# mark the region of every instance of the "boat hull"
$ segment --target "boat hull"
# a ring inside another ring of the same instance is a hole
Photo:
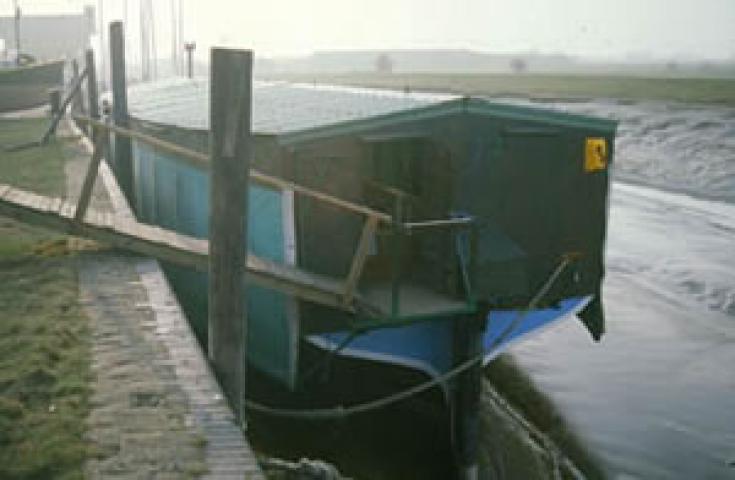
[[[47,103],[49,97],[48,90],[55,87],[59,87],[63,85],[64,60],[61,60],[34,65],[0,70],[0,112],[5,112],[36,107]]]

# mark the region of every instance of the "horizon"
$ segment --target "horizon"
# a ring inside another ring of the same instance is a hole
[[[466,0],[459,6],[446,0],[356,0],[349,2],[334,0],[315,0],[309,3],[274,0],[270,2],[212,0],[205,2],[175,0],[171,2],[151,2],[159,44],[155,57],[165,58],[170,49],[170,37],[175,20],[172,5],[182,5],[182,40],[195,40],[198,46],[196,55],[200,60],[211,46],[246,48],[254,50],[261,58],[284,59],[335,51],[465,51],[483,54],[561,56],[593,62],[636,63],[676,61],[691,62],[734,62],[735,55],[735,2],[731,0],[658,0],[638,1],[567,0],[562,4],[548,0],[525,0],[513,2]],[[100,6],[101,0],[17,0],[24,15],[80,13],[84,5]],[[102,2],[105,25],[113,20],[125,20],[130,32],[136,32],[140,22],[139,0]],[[0,0],[0,16],[12,14],[13,0]],[[131,34],[130,49],[136,49],[137,35]]]

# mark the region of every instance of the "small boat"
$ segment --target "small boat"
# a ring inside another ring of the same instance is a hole
[[[609,174],[616,123],[610,120],[465,97],[256,81],[252,89],[253,168],[380,213],[388,220],[368,230],[365,218],[355,212],[251,180],[248,196],[248,249],[258,256],[332,278],[349,278],[360,255],[362,264],[353,292],[362,307],[353,313],[301,300],[258,286],[248,286],[248,356],[251,366],[293,390],[303,386],[304,376],[314,365],[303,365],[302,350],[317,348],[336,358],[348,357],[414,371],[429,378],[439,378],[457,365],[457,326],[471,319],[480,319],[482,351],[486,363],[512,344],[566,319],[580,318],[596,340],[605,331],[601,295]],[[134,206],[140,220],[201,238],[207,238],[210,194],[208,168],[133,140]],[[128,94],[131,128],[206,153],[209,147],[209,85],[205,79],[173,79],[132,87]],[[206,346],[207,275],[172,266],[167,269],[183,305],[201,321],[194,326]]]
[[[36,107],[49,102],[49,89],[63,86],[65,61],[61,60],[42,62],[38,62],[26,55],[24,61],[19,64],[14,60],[0,62],[0,112],[19,110]]]
[[[33,55],[23,52],[21,48],[21,11],[16,3],[14,28],[15,46],[15,51],[5,51],[3,58],[0,62],[0,112],[26,109],[39,106],[49,102],[49,89],[63,86],[65,60],[43,61],[39,62]]]

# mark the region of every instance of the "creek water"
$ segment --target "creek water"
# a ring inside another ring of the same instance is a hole
[[[594,344],[577,322],[566,322],[515,347],[512,351],[517,361],[561,410],[566,419],[601,462],[611,478],[680,478],[735,479],[735,109],[658,103],[620,104],[613,102],[556,103],[558,108],[617,119],[621,121],[616,145],[613,188],[611,194],[604,297],[608,331],[599,344]]]

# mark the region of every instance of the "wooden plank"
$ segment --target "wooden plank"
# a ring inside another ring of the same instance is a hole
[[[66,201],[64,201],[61,208],[59,212],[60,216],[64,217],[68,219],[73,219],[75,211],[75,206],[70,203]]]
[[[356,249],[348,276],[345,282],[343,301],[347,304],[351,303],[363,269],[368,254],[369,248],[377,227],[377,217],[371,217],[366,218],[359,242]]]
[[[386,223],[391,223],[391,216],[385,213],[344,200],[338,198],[331,195],[308,188],[279,178],[264,174],[255,170],[250,170],[250,178],[263,184],[275,187],[281,189],[290,189],[297,193],[313,198],[340,208],[348,210],[364,215],[377,218]]]
[[[53,213],[57,213],[63,202],[63,199],[59,197],[54,197],[51,205],[49,205],[49,212]]]
[[[55,203],[56,199],[57,198],[49,197],[42,197],[43,201],[41,205],[41,211],[45,213],[52,212],[56,213],[55,212],[52,208]]]
[[[3,198],[8,191],[12,188],[10,185],[4,184],[0,184],[0,198]]]
[[[186,148],[174,143],[159,139],[159,138],[126,128],[111,124],[107,124],[91,118],[80,115],[73,115],[74,119],[92,126],[96,128],[101,128],[146,144],[164,152],[169,153],[182,158],[204,168],[209,168],[210,164],[209,159],[209,155]]]
[[[416,222],[410,222],[404,223],[404,227],[408,230],[411,230],[427,228],[447,228],[467,226],[471,225],[473,223],[473,219],[469,217],[461,217],[459,218],[442,219],[432,220],[428,220]]]
[[[41,138],[41,143],[46,143],[55,132],[59,122],[69,104],[77,93],[81,86],[83,80],[87,74],[86,67],[79,77],[74,81],[68,94],[59,108],[59,111],[55,113],[51,123],[47,130]]]
[[[368,216],[373,216],[385,223],[391,223],[391,215],[345,200],[333,196],[280,178],[265,174],[255,169],[250,169],[250,179],[260,184],[282,190],[291,189],[298,193],[355,213]],[[124,135],[163,151],[180,157],[202,167],[207,168],[211,167],[209,156],[167,141],[129,129],[103,123],[84,116],[76,115],[73,118],[83,123],[87,123],[97,128],[103,128],[120,135]]]
[[[108,139],[108,135],[107,131],[99,130],[95,132],[96,137],[94,144],[94,148],[81,190],[74,217],[77,222],[82,220],[91,200],[93,189],[98,173],[99,167],[101,160],[104,156]]]
[[[0,214],[28,223],[64,233],[87,237],[93,240],[115,247],[122,248],[201,271],[207,271],[209,241],[172,232],[119,217],[100,220],[97,225],[86,222],[78,223],[74,221],[75,205],[55,198],[54,203],[59,204],[58,215],[51,215],[38,207],[40,198],[46,203],[47,199],[3,184],[4,193],[0,199]],[[342,303],[344,284],[333,278],[308,272],[289,266],[269,261],[249,254],[241,264],[243,280],[267,288],[271,288],[304,300],[353,312],[353,307]],[[100,218],[94,209],[89,209],[90,215]]]

